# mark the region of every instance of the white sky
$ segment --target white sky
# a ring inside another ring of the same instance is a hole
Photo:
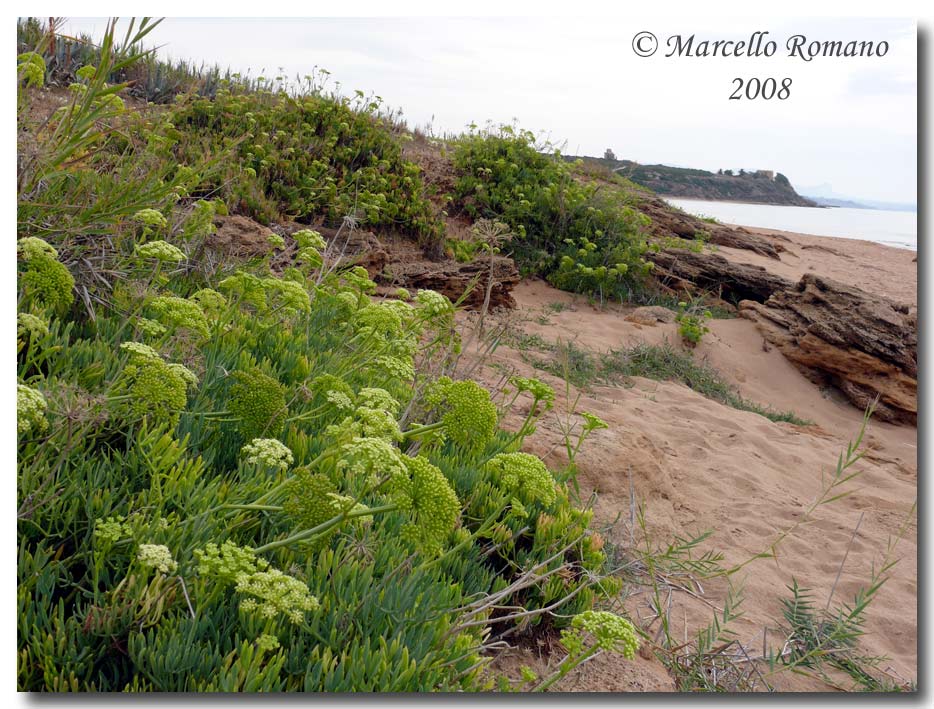
[[[164,54],[273,77],[281,66],[289,76],[307,74],[316,66],[327,68],[347,93],[359,89],[381,95],[390,106],[401,107],[411,126],[432,123],[435,131],[461,132],[467,124],[518,120],[520,125],[565,143],[567,153],[599,155],[610,146],[619,158],[716,170],[720,168],[772,169],[784,173],[798,188],[828,184],[840,196],[903,202],[916,201],[917,154],[915,22],[875,19],[606,18],[577,18],[167,19],[150,36]],[[666,38],[676,34],[704,39],[744,39],[755,30],[767,31],[780,47],[772,58],[664,58]],[[883,58],[816,58],[808,63],[786,57],[785,42],[793,34],[805,34],[809,40],[887,40],[891,48]],[[792,78],[791,97],[785,101],[729,101],[733,77]],[[643,29],[656,33],[662,45],[655,57],[638,58],[631,49],[632,36]],[[71,19],[65,31],[101,34],[104,20]]]

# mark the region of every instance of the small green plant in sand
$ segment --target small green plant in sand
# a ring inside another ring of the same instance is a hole
[[[686,301],[679,301],[678,306],[678,312],[675,319],[678,324],[678,332],[685,344],[692,348],[699,344],[704,335],[710,331],[705,322],[712,318],[710,310],[700,310],[694,306],[693,301],[690,307]]]

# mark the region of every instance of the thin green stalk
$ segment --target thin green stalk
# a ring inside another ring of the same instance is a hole
[[[398,504],[392,503],[383,506],[354,511],[345,512],[313,528],[303,530],[284,539],[258,547],[253,550],[256,554],[266,552],[320,535],[346,520],[373,515],[398,509]]]

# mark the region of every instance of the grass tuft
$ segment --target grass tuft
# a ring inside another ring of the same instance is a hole
[[[774,421],[804,426],[813,425],[812,421],[800,417],[789,411],[779,411],[744,398],[725,380],[720,372],[705,362],[698,362],[690,354],[666,342],[660,345],[640,344],[621,350],[611,350],[601,356],[571,342],[565,342],[552,347],[552,358],[528,358],[533,366],[565,379],[577,387],[586,387],[596,383],[612,383],[636,376],[661,381],[676,381],[709,398],[736,409],[755,413]]]

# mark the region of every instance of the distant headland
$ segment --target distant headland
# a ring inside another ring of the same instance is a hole
[[[582,157],[581,159],[602,164],[618,174],[663,196],[692,199],[748,202],[775,205],[817,207],[819,203],[798,194],[785,175],[769,170],[757,170],[753,171],[724,169],[716,172],[657,164],[645,165],[629,160],[618,160],[610,149],[601,157]]]

